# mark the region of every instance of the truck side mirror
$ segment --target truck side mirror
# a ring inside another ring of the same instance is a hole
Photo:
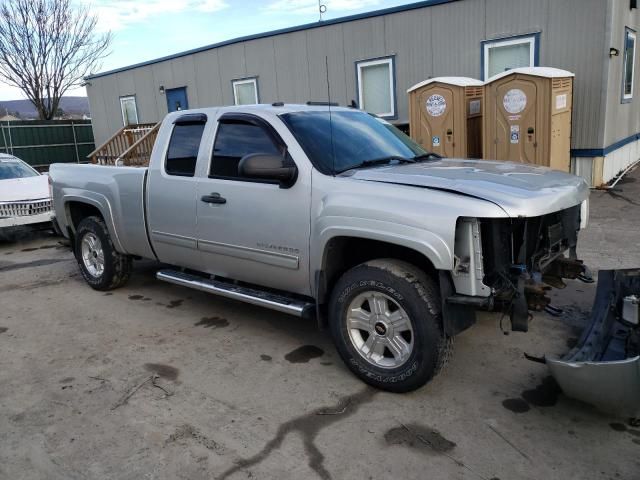
[[[243,156],[238,165],[238,170],[239,176],[249,178],[276,181],[280,184],[281,188],[288,188],[294,184],[298,173],[297,167],[286,156],[261,153],[256,153]]]

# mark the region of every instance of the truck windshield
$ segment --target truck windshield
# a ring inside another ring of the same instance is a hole
[[[0,160],[0,180],[4,180],[37,176],[38,174],[36,171],[23,162],[16,159],[17,160]]]
[[[391,124],[361,111],[333,111],[330,115],[328,111],[307,111],[282,114],[280,117],[288,127],[316,168],[326,174],[335,174],[354,168],[391,163],[409,162],[418,157],[424,157],[429,154],[420,146]]]

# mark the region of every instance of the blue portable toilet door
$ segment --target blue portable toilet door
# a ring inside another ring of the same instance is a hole
[[[168,111],[169,112],[184,110],[188,109],[188,101],[187,96],[186,87],[178,87],[180,88],[168,89],[166,91],[166,95]]]

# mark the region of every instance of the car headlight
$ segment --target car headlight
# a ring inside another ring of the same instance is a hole
[[[582,230],[586,228],[588,224],[589,212],[589,200],[587,199],[581,203],[580,216],[580,230]]]

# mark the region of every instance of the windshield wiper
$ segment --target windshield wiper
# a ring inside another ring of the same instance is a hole
[[[366,160],[360,163],[336,172],[338,174],[342,173],[349,170],[354,169],[373,166],[380,165],[385,165],[391,163],[392,161],[396,161],[399,163],[415,163],[416,159],[412,158],[408,158],[400,156],[387,156],[381,158]]]
[[[438,160],[443,158],[442,156],[436,153],[427,153],[414,156],[413,159],[415,162],[425,160],[434,159]]]

